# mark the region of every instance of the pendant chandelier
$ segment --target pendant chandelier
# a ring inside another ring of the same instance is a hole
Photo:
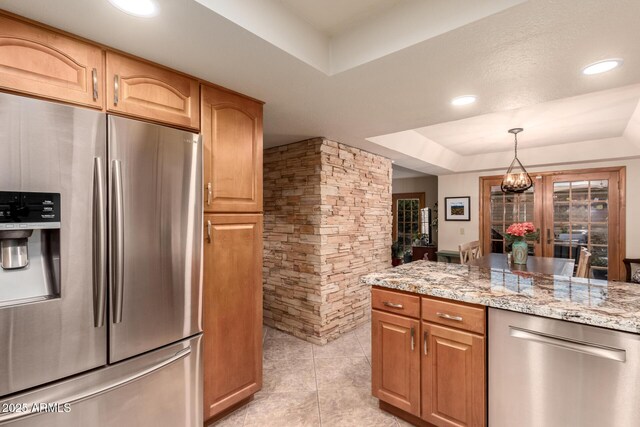
[[[514,135],[515,145],[515,155],[501,183],[501,189],[503,193],[522,193],[532,187],[533,182],[530,176],[518,158],[517,151],[517,134],[523,131],[523,128],[514,128],[507,131]]]

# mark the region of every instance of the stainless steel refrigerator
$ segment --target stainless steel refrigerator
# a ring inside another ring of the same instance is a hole
[[[202,259],[201,142],[197,134],[110,115],[101,112],[0,93],[0,425],[24,426],[198,426],[202,425],[201,318]]]

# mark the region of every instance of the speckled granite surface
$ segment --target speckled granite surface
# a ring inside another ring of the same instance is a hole
[[[364,276],[360,280],[366,284],[477,304],[524,313],[640,334],[640,285],[556,276],[545,276],[522,272],[518,273],[502,270],[427,261],[418,261]]]

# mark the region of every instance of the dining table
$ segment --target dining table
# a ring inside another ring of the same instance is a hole
[[[528,256],[526,265],[515,264],[508,262],[508,258],[506,254],[495,253],[491,253],[468,261],[468,265],[476,266],[484,268],[494,268],[513,271],[527,272],[547,275],[566,276],[570,277],[573,276],[575,262],[573,259],[546,257]]]

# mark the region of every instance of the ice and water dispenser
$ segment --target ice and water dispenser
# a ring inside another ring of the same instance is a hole
[[[60,193],[14,192],[0,191],[0,306],[30,302],[59,296],[60,290]]]

